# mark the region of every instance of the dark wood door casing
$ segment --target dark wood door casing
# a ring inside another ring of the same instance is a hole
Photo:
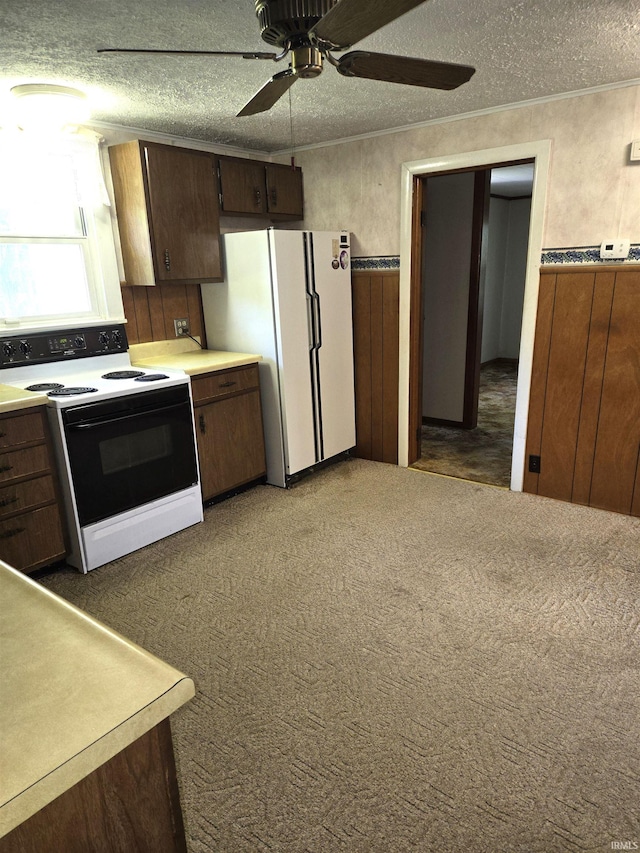
[[[482,169],[475,172],[472,223],[472,237],[470,259],[467,335],[462,428],[473,429],[477,426],[482,342],[484,290],[487,261],[486,260],[488,241],[490,190],[491,169]]]

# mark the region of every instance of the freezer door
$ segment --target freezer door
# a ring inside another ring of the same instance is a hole
[[[349,257],[350,249],[345,244],[344,233],[324,232],[308,232],[312,257],[313,313],[316,340],[315,355],[312,359],[312,370],[315,375],[321,446],[321,458],[326,459],[355,446],[355,414],[351,282]]]
[[[310,298],[307,292],[308,265],[304,250],[304,232],[269,230],[273,284],[274,309],[278,347],[278,367],[286,475],[290,476],[309,467],[319,461],[316,449],[316,430],[313,413],[313,393],[310,366],[310,354],[312,343],[310,328]]]

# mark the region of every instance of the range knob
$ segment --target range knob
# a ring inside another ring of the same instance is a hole
[[[11,357],[15,352],[15,347],[13,344],[6,342],[8,343],[4,343],[2,349],[4,356]]]
[[[79,335],[74,338],[74,347],[77,348],[83,348],[85,344],[85,341],[83,336]]]
[[[19,344],[19,348],[22,354],[26,356],[27,355],[32,351],[32,348],[28,341],[21,341]]]
[[[117,329],[112,331],[111,337],[113,342],[117,344],[121,344],[121,332]]]
[[[99,333],[99,343],[104,346],[108,345],[109,341],[109,336],[107,332],[103,331]]]

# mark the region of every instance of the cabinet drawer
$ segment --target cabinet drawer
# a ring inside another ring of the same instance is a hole
[[[0,454],[0,483],[27,476],[46,473],[50,470],[47,448],[45,444],[20,450],[12,451]]]
[[[65,553],[64,542],[59,512],[57,505],[53,505],[0,522],[0,558],[16,569],[22,570],[48,564],[62,558]]]
[[[44,426],[42,414],[39,412],[31,412],[27,414],[0,419],[0,449],[24,444],[35,441],[44,441]]]
[[[49,503],[54,503],[56,499],[53,478],[48,475],[31,480],[0,488],[0,517],[13,513],[26,510]]]
[[[259,376],[257,364],[249,367],[212,373],[202,377],[192,378],[192,392],[195,405],[200,402],[230,394],[259,387]]]

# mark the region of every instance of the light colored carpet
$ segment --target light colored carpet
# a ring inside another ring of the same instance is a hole
[[[190,853],[384,853],[470,851],[477,853],[554,853],[558,851],[611,851],[613,842],[640,842],[640,522],[629,517],[354,458],[319,472],[287,491],[264,485],[206,510],[206,522],[84,576],[67,569],[43,580],[44,584],[195,678],[198,695],[172,719]]]

